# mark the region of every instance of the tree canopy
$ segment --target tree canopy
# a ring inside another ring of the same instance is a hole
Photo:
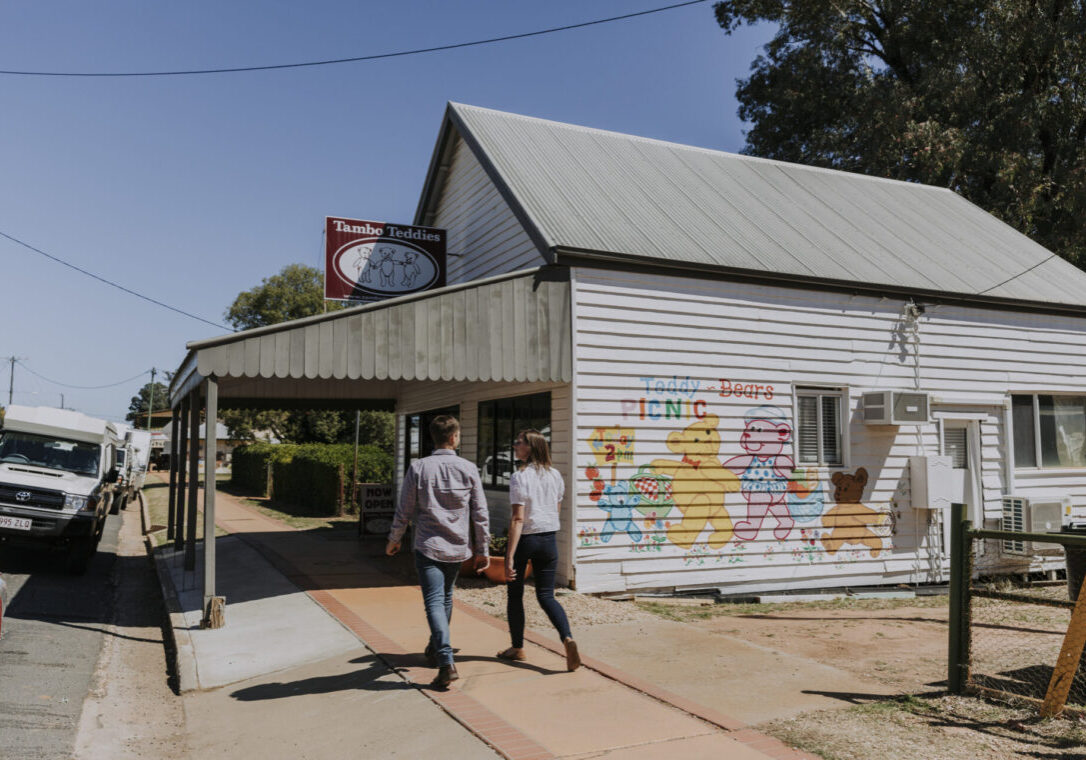
[[[151,412],[170,410],[167,386],[157,381],[153,383],[146,383],[130,401],[129,410],[125,418],[128,422],[133,422],[145,415],[148,410],[149,403],[154,403]],[[153,402],[151,398],[153,386]]]
[[[325,302],[324,297],[323,274],[318,269],[300,264],[286,265],[278,274],[263,279],[260,285],[240,293],[225,313],[225,318],[235,329],[240,330],[279,323],[343,308],[338,302]]]
[[[750,123],[745,152],[753,155],[949,187],[1075,264],[1086,265],[1086,101],[1086,1],[1077,0],[963,2],[959,0],[725,0],[714,5],[717,21],[727,34],[742,24],[775,23],[777,34],[753,63],[750,77],[737,83],[741,117]]]

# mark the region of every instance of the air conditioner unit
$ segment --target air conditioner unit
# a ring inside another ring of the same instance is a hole
[[[927,393],[921,392],[887,391],[872,391],[863,394],[863,420],[865,424],[878,425],[917,425],[929,422],[929,397]]]
[[[1067,496],[1061,500],[1044,500],[1015,496],[1003,496],[1002,501],[1002,530],[1007,531],[1039,533],[1059,532],[1065,521],[1069,520],[1071,512],[1070,500]],[[1063,553],[1059,544],[1010,540],[1005,540],[1001,542],[1002,553],[1018,555],[1046,555]]]

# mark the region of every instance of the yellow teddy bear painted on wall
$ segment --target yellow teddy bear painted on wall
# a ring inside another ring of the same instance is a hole
[[[715,415],[707,414],[682,431],[672,432],[667,439],[667,449],[681,456],[681,460],[657,459],[650,464],[652,471],[672,478],[672,496],[675,505],[682,515],[682,520],[668,528],[667,534],[670,541],[683,549],[690,549],[707,525],[712,529],[707,542],[712,549],[722,549],[733,536],[733,525],[725,506],[725,493],[740,491],[739,477],[723,466],[719,458],[720,438],[717,428],[719,420]]]

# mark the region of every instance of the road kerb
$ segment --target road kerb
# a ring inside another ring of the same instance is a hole
[[[147,534],[144,538],[147,551],[153,562],[164,602],[169,618],[169,630],[167,634],[173,643],[172,651],[174,671],[177,675],[178,683],[178,692],[182,694],[199,689],[199,684],[195,653],[169,568],[165,565],[166,561],[156,549],[153,537]]]

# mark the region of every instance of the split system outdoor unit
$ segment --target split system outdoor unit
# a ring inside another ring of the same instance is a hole
[[[1069,519],[1071,512],[1070,500],[1067,496],[1061,500],[1045,500],[1014,496],[1002,496],[1002,530],[1037,533],[1059,532],[1065,521]],[[1016,555],[1061,554],[1062,548],[1058,544],[1024,541],[1004,540],[1000,542],[1002,553]]]
[[[884,390],[867,392],[862,395],[863,403],[863,420],[865,424],[876,425],[917,425],[929,422],[929,398],[928,393]]]

